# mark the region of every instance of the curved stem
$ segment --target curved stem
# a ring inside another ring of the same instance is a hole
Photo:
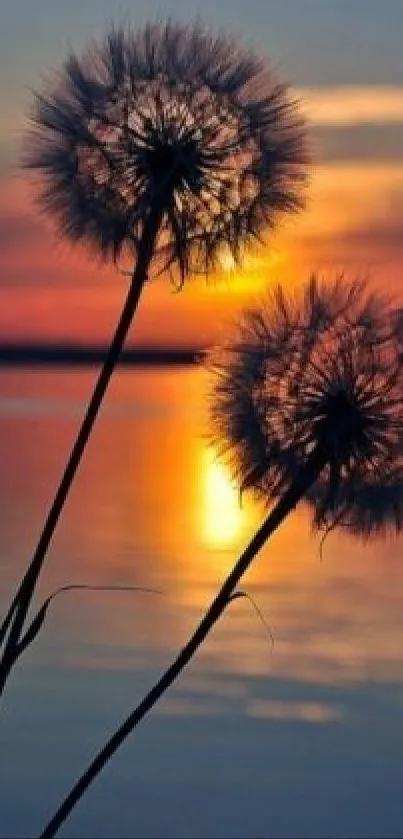
[[[19,647],[19,641],[39,576],[59,518],[82,457],[108,385],[133,319],[148,272],[154,249],[155,242],[162,219],[162,212],[160,208],[153,208],[145,222],[142,237],[139,245],[136,263],[127,297],[118,324],[96,384],[60,483],[49,512],[32,559],[0,629],[0,643],[4,643],[4,649],[0,664],[0,698],[13,666],[22,651]]]
[[[317,448],[311,455],[305,466],[296,477],[293,483],[269,514],[240,557],[190,639],[180,652],[178,656],[151,690],[108,741],[104,747],[97,755],[65,799],[42,833],[40,839],[50,839],[64,822],[92,782],[128,736],[168,689],[187,665],[225,609],[240,579],[258,552],[318,477],[326,462],[323,452]]]

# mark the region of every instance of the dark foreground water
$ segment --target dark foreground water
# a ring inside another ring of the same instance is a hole
[[[403,540],[361,545],[345,535],[330,535],[320,563],[317,540],[311,535],[306,511],[297,510],[261,554],[243,584],[263,612],[275,643],[245,598],[234,603],[183,677],[119,752],[76,809],[61,834],[67,837],[399,837],[403,836]],[[205,373],[191,369],[124,371],[116,376],[54,540],[42,582],[41,596],[66,583],[143,586],[159,589],[163,594],[69,593],[54,602],[41,638],[24,658],[9,685],[0,722],[0,832],[2,836],[36,836],[90,758],[158,676],[192,629],[263,513],[246,499],[242,511],[225,469],[218,464],[206,442]],[[33,548],[93,382],[96,372],[36,371],[0,372],[0,599],[5,605]]]

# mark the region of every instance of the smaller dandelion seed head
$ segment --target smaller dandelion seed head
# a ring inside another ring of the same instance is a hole
[[[41,199],[43,207],[57,218],[62,233],[74,241],[84,240],[104,256],[117,258],[124,252],[136,252],[149,211],[157,206],[163,213],[157,251],[165,268],[178,267],[182,280],[189,271],[211,269],[225,246],[237,261],[243,245],[255,240],[283,214],[302,207],[302,189],[306,180],[308,158],[305,129],[296,105],[285,88],[272,75],[264,61],[229,38],[215,36],[199,25],[189,27],[169,22],[132,30],[113,29],[102,43],[89,47],[80,58],[71,54],[59,74],[35,100],[32,129],[28,137],[24,163],[42,175]]]
[[[242,490],[250,489],[269,502],[289,488],[314,451],[321,451],[325,466],[305,496],[312,508],[316,527],[329,527],[335,522],[363,535],[390,529],[400,530],[403,522],[403,377],[396,311],[378,295],[371,294],[365,282],[338,279],[332,283],[321,283],[313,276],[302,294],[293,298],[279,288],[267,297],[259,308],[246,312],[228,344],[212,353],[209,364],[213,372],[211,408],[213,442],[228,461]]]

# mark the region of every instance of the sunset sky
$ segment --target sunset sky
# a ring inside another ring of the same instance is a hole
[[[147,287],[130,343],[204,345],[212,341],[239,307],[277,281],[296,285],[314,270],[329,277],[336,271],[369,273],[373,280],[403,297],[403,265],[400,254],[403,202],[403,4],[398,0],[325,0],[188,0],[115,2],[111,0],[71,0],[67,3],[45,0],[0,0],[0,340],[107,342],[124,298],[127,278],[111,267],[100,267],[91,256],[58,240],[50,224],[38,215],[33,185],[19,171],[18,164],[32,88],[39,88],[45,74],[58,66],[71,48],[79,52],[88,39],[102,37],[111,22],[142,24],[148,19],[193,20],[198,14],[205,25],[223,29],[262,51],[278,74],[293,87],[309,120],[313,161],[306,212],[284,223],[275,237],[261,250],[251,253],[242,270],[208,286],[201,280],[190,280],[178,295],[164,278]]]

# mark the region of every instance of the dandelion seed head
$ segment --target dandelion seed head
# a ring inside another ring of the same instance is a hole
[[[102,43],[89,46],[81,57],[70,55],[59,74],[49,82],[44,92],[36,96],[32,117],[33,125],[27,140],[25,164],[41,175],[40,199],[45,211],[56,217],[62,234],[74,241],[84,241],[103,256],[115,258],[136,252],[150,209],[160,207],[162,218],[156,253],[163,268],[178,271],[181,282],[190,271],[208,271],[219,262],[220,250],[228,249],[234,261],[239,261],[243,247],[273,228],[279,216],[302,207],[308,160],[305,130],[295,102],[259,57],[229,38],[213,35],[199,24],[189,27],[170,22],[150,24],[141,29],[113,29]]]
[[[364,536],[391,529],[399,531],[403,523],[403,380],[396,312],[380,295],[371,294],[366,283],[339,278],[324,285],[313,276],[302,293],[293,297],[278,288],[255,309],[246,312],[227,345],[211,354],[210,364],[213,374],[211,408],[213,441],[228,462],[242,490],[250,489],[269,504],[288,489],[313,452],[320,449],[326,465],[304,498],[313,508],[313,522],[316,527],[331,527],[334,522]]]

